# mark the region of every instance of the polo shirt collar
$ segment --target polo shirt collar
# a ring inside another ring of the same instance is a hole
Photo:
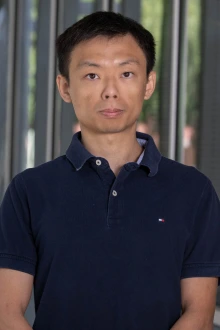
[[[91,158],[94,158],[94,155],[93,155],[85,148],[81,142],[81,130],[73,135],[71,143],[69,147],[66,152],[66,155],[68,159],[69,159],[76,169],[77,171],[81,169],[86,162]]]
[[[156,175],[158,171],[158,167],[161,159],[161,155],[156,146],[153,139],[150,135],[144,133],[136,132],[137,139],[144,140],[146,141],[145,150],[140,166],[146,166],[149,170],[148,176],[152,177],[152,176]],[[81,132],[78,132],[73,135],[71,143],[69,147],[66,152],[66,156],[70,161],[76,169],[77,171],[81,169],[86,162],[91,158],[96,157],[90,153],[83,145],[81,142]]]
[[[149,173],[148,176],[151,177],[152,177],[157,174],[160,161],[162,156],[157,148],[153,139],[149,134],[138,132],[136,132],[136,136],[138,140],[139,139],[146,140],[145,148],[143,157],[141,162],[140,165],[143,166],[147,167],[149,169]]]

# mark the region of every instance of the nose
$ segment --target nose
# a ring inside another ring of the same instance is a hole
[[[106,94],[105,97],[105,99],[108,99],[112,96],[107,94]],[[117,95],[113,95],[112,98],[117,98]]]
[[[115,99],[119,97],[119,94],[118,89],[116,85],[116,82],[114,80],[110,79],[106,81],[102,92],[102,98],[105,99],[113,98]]]

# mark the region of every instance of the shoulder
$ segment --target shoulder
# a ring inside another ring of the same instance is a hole
[[[168,174],[169,172],[171,176],[177,177],[181,177],[185,179],[187,178],[192,179],[192,178],[196,180],[202,181],[204,183],[208,181],[206,180],[209,180],[207,176],[197,169],[196,167],[183,164],[177,161],[161,156],[161,161],[159,165],[159,169],[162,173],[166,172]]]
[[[204,190],[206,186],[212,186],[210,179],[203,173],[193,166],[186,165],[162,156],[159,166],[158,177],[161,181],[164,181],[172,187],[173,187],[176,192],[184,192],[190,195],[195,194],[201,194],[203,190]]]
[[[55,185],[57,186],[62,179],[68,174],[72,167],[72,166],[68,160],[65,155],[63,155],[58,157],[53,160],[47,162],[32,168],[29,168],[21,172],[14,177],[12,181],[13,182],[18,185],[22,185],[30,190],[33,186],[35,189],[39,186],[51,185],[51,186]]]

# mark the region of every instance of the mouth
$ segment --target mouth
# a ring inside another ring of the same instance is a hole
[[[115,118],[121,116],[124,111],[122,109],[112,108],[107,108],[109,109],[104,109],[100,111],[99,111],[101,115],[102,115],[107,118]]]

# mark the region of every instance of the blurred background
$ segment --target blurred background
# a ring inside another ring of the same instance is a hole
[[[55,83],[57,68],[55,52],[55,38],[64,30],[82,17],[95,11],[102,10],[119,12],[138,21],[154,35],[156,42],[157,59],[155,69],[157,73],[157,88],[152,98],[143,104],[143,109],[138,124],[138,130],[152,135],[159,149],[163,155],[185,164],[195,166],[210,178],[220,197],[220,67],[220,0],[83,0],[0,0],[0,202],[11,178],[26,168],[36,166],[64,154],[71,141],[72,134],[80,129],[71,105],[63,102],[58,94]],[[220,329],[220,294],[218,294],[214,324],[216,329]],[[33,294],[25,316],[32,326],[34,317]]]

